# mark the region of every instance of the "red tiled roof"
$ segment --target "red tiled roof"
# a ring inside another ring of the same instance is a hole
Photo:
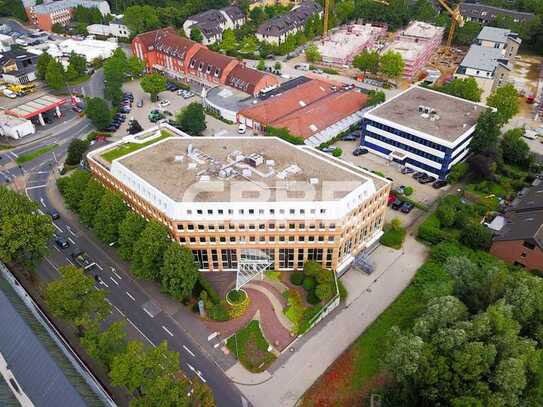
[[[269,124],[273,127],[280,128],[287,128],[291,134],[302,137],[306,139],[358,111],[366,105],[368,99],[366,95],[355,91],[339,91],[320,99],[309,105],[297,111],[295,111]]]
[[[212,67],[210,72],[212,72],[216,69],[219,69],[221,73],[231,62],[236,61],[234,58],[215,52],[211,51],[206,48],[202,48],[193,56],[189,64],[192,68],[194,62],[193,69],[197,69],[200,63],[203,63],[203,71],[205,72],[208,66]]]
[[[240,111],[240,115],[254,120],[265,125],[267,125],[285,116],[294,111],[301,109],[306,106],[327,95],[334,93],[330,84],[324,81],[318,80],[311,80],[285,92],[285,93],[274,96],[254,106],[249,107]]]
[[[141,41],[148,51],[151,47],[163,53],[180,58],[184,58],[187,50],[200,44],[177,34],[174,28],[170,27],[139,34],[135,37]]]

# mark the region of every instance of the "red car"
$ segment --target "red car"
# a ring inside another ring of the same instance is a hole
[[[387,202],[387,206],[390,206],[396,199],[396,198],[395,194],[391,193],[389,193]]]

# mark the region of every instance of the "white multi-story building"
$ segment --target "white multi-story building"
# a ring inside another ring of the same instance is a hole
[[[442,179],[447,176],[452,166],[466,158],[469,152],[469,146],[480,114],[488,108],[484,105],[421,87],[414,86],[365,113],[362,126],[361,145],[374,153],[402,166],[406,166]]]
[[[260,249],[269,256],[276,271],[302,269],[304,261],[313,260],[339,273],[345,270],[356,256],[378,240],[381,235],[390,184],[387,180],[310,147],[295,146],[277,138],[265,137],[190,137],[166,124],[91,152],[87,157],[93,174],[107,186],[120,192],[131,207],[149,219],[157,220],[166,226],[175,240],[191,249],[202,271],[235,270],[243,249]],[[146,143],[165,134],[172,135],[109,162],[109,152],[126,143]]]
[[[128,28],[124,23],[121,16],[116,18],[106,25],[104,24],[94,24],[87,26],[87,32],[91,35],[96,35],[104,37],[108,37],[110,36],[118,38],[129,38],[130,34],[130,30]]]

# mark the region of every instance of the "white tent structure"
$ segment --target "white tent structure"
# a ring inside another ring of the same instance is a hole
[[[236,290],[238,290],[244,285],[253,279],[258,276],[262,276],[264,271],[273,263],[269,257],[262,250],[254,249],[246,249],[241,251],[236,278]]]

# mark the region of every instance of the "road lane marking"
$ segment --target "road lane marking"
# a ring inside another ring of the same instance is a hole
[[[186,351],[192,356],[195,357],[195,355],[189,348],[184,345],[183,346],[183,347],[185,350]]]
[[[101,267],[98,263],[97,263],[94,264],[102,271],[103,271],[102,265]]]
[[[134,296],[132,295],[127,291],[126,292],[127,296],[129,296],[129,298],[130,298],[134,301],[136,301]]]
[[[44,257],[45,260],[57,271],[58,271],[58,267],[53,264],[47,257]]]
[[[114,278],[110,276],[110,278],[118,287],[119,285],[119,284]]]
[[[18,156],[15,152],[11,151],[8,153],[12,155],[16,158],[18,158]]]
[[[54,223],[56,222],[52,222],[53,226],[59,231],[62,233],[64,233],[64,232],[59,226]]]
[[[76,244],[74,240],[72,238],[68,237],[67,239],[71,244],[75,245]]]
[[[163,330],[166,332],[172,337],[174,336],[172,332],[168,330],[165,326],[162,326]]]
[[[111,270],[114,275],[120,280],[122,280],[122,278],[117,272],[116,274],[115,268],[111,267]]]
[[[150,313],[146,308],[142,307],[143,311],[152,318],[154,318],[153,314]]]
[[[106,288],[110,288],[109,287],[101,278],[100,280],[100,284],[104,285]]]
[[[153,343],[138,327],[128,318],[126,318],[129,323],[147,340],[153,347],[156,347],[156,344]],[[115,309],[116,307],[118,311],[118,309],[116,306]]]
[[[41,188],[47,187],[47,184],[43,184],[43,185],[32,186],[30,187],[26,187],[25,190],[31,190]]]

